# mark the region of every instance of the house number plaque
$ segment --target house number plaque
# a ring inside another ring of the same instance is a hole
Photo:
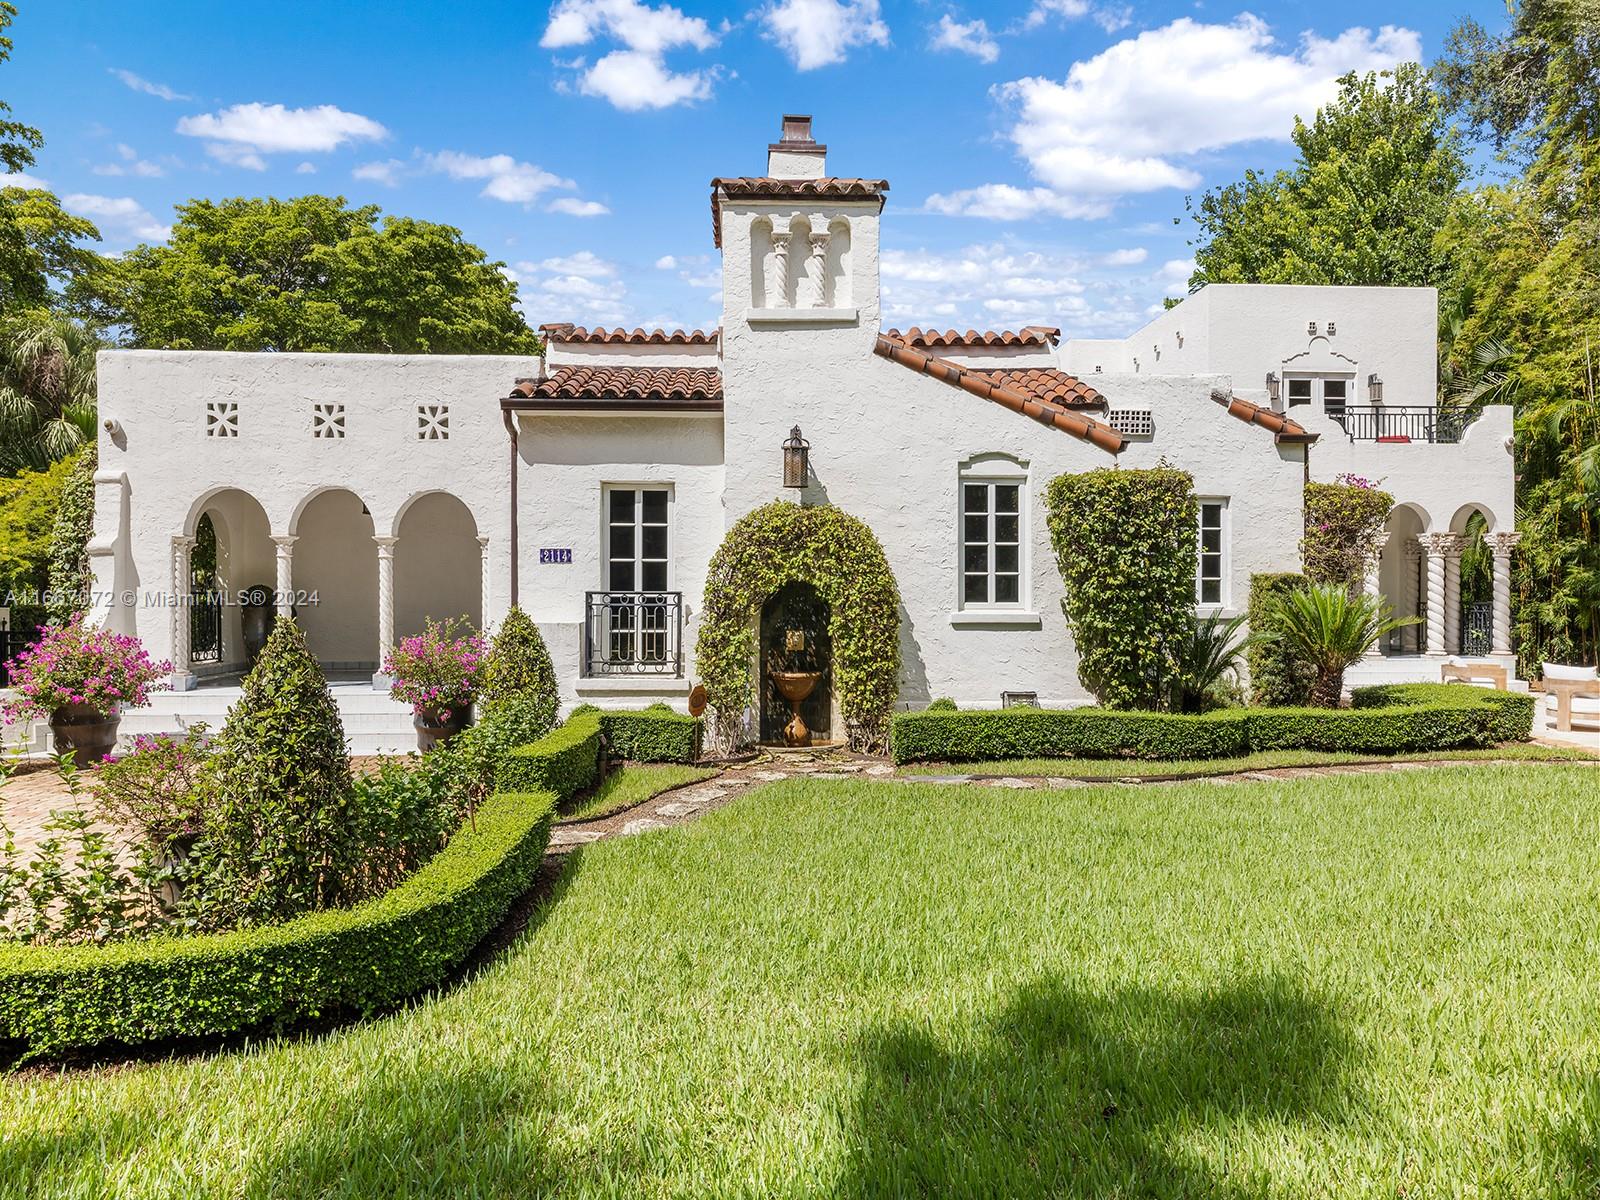
[[[572,564],[572,548],[541,548],[539,552],[539,563],[544,564]]]

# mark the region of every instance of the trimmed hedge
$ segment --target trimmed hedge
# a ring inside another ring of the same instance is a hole
[[[390,892],[356,908],[312,913],[283,924],[219,934],[97,946],[0,948],[0,1041],[16,1046],[29,1058],[105,1043],[139,1043],[171,1038],[231,1034],[344,1011],[378,1012],[439,983],[503,918],[515,899],[531,887],[548,842],[556,797],[505,793],[494,795],[430,862]]]
[[[496,791],[517,792],[549,791],[563,801],[593,785],[599,778],[602,735],[600,713],[590,711],[572,716],[564,723],[532,744],[516,748],[501,759],[495,777]]]
[[[1203,714],[1124,713],[1090,708],[1070,710],[1013,709],[981,712],[928,711],[897,714],[893,722],[893,754],[896,762],[985,760],[1027,757],[1056,758],[1204,759],[1241,756],[1254,751],[1292,749],[1377,753],[1490,745],[1529,737],[1534,709],[1531,697],[1458,684],[1403,684],[1356,689],[1354,710],[1283,708],[1230,709]]]
[[[675,712],[664,704],[639,711],[602,711],[599,718],[604,742],[611,756],[636,762],[649,763],[664,762],[691,763],[699,759],[701,723],[698,719]]]

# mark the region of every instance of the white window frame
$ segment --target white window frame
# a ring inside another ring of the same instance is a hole
[[[675,508],[675,488],[671,482],[655,481],[616,481],[603,484],[601,489],[600,520],[600,573],[599,590],[611,592],[610,577],[612,561],[610,532],[613,525],[611,517],[611,497],[614,492],[652,490],[666,492],[666,526],[667,530],[666,585],[660,589],[647,589],[642,586],[643,544],[640,504],[636,501],[634,528],[636,532],[633,561],[635,568],[635,585],[630,591],[634,593],[649,592],[670,592],[676,590],[675,545],[677,534],[677,522]]]
[[[1357,402],[1356,375],[1352,372],[1333,371],[1327,372],[1285,372],[1282,383],[1285,411],[1292,407],[1303,407],[1309,404],[1317,412],[1326,413],[1326,402],[1325,385],[1330,381],[1343,381],[1346,389],[1342,403],[1347,406]],[[1311,388],[1310,400],[1291,403],[1289,396],[1291,382],[1309,381]]]
[[[1228,611],[1231,607],[1232,541],[1230,498],[1225,496],[1199,496],[1197,500],[1197,529],[1195,603],[1198,611],[1205,614]],[[1204,580],[1201,569],[1203,561],[1202,540],[1205,506],[1212,505],[1219,507],[1218,600],[1210,601],[1204,600]]]
[[[954,609],[950,618],[953,625],[999,625],[1037,627],[1043,624],[1033,608],[1032,566],[1032,503],[1029,463],[1006,454],[997,452],[976,455],[958,465],[954,520]],[[1016,486],[1018,497],[1018,593],[1016,601],[967,601],[966,596],[965,546],[966,486],[979,484],[989,488],[988,535],[988,595],[994,595],[994,486]]]

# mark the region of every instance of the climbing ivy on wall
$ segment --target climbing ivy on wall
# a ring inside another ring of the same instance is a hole
[[[1191,637],[1196,589],[1198,517],[1191,475],[1164,464],[1145,470],[1104,469],[1054,478],[1047,491],[1048,526],[1066,592],[1062,606],[1079,654],[1079,680],[1108,707],[1157,710],[1166,706],[1179,647]]]
[[[87,545],[92,535],[94,514],[94,475],[98,465],[97,448],[91,444],[79,453],[62,488],[61,498],[51,536],[49,570],[50,620],[64,623],[77,611],[87,609],[93,582],[88,558]]]
[[[1314,584],[1341,584],[1357,588],[1365,576],[1367,561],[1377,552],[1378,540],[1395,501],[1372,481],[1345,473],[1332,483],[1308,482],[1304,489],[1304,536],[1300,547],[1305,573]]]
[[[814,586],[830,608],[829,632],[840,708],[852,749],[877,753],[887,748],[889,715],[899,691],[899,594],[881,545],[866,524],[833,506],[807,507],[780,501],[755,510],[736,522],[711,560],[696,651],[698,672],[712,713],[712,738],[719,751],[730,752],[743,738],[744,716],[753,700],[758,618],[762,604],[786,584],[803,581]]]

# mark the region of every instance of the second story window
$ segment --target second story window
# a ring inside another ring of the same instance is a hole
[[[661,592],[667,590],[669,571],[669,492],[664,487],[610,487],[606,495],[606,587],[612,592]]]

